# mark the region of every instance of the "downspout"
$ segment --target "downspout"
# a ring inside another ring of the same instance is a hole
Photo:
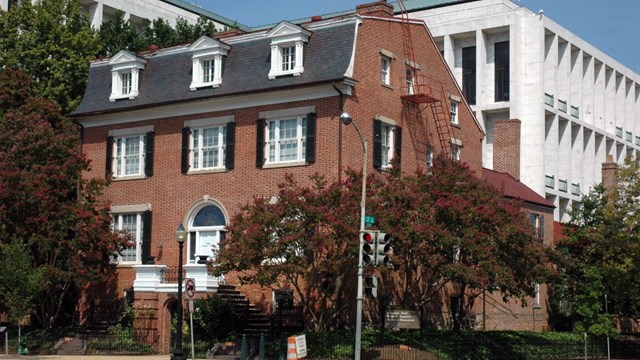
[[[342,122],[338,120],[339,125],[338,142],[338,182],[340,183],[342,179],[342,137],[343,139],[342,132],[342,126],[343,128]],[[333,82],[332,86],[339,94],[339,109],[338,118],[343,113],[344,101],[345,94],[337,87],[335,82]]]

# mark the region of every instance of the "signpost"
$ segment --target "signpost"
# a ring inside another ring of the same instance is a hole
[[[185,292],[187,296],[188,302],[188,307],[190,315],[190,323],[191,341],[191,345],[192,359],[195,359],[194,348],[194,342],[193,319],[194,306],[193,302],[196,294],[195,280],[192,278],[186,278],[185,281]]]
[[[404,329],[420,329],[420,321],[419,312],[415,310],[387,310],[385,319],[387,324],[389,328]]]

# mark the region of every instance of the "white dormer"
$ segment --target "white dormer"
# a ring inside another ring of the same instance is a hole
[[[279,76],[287,75],[300,76],[304,70],[303,65],[303,57],[304,43],[308,42],[311,32],[288,22],[284,21],[273,28],[266,34],[271,40],[271,67],[268,75],[270,79],[274,79]]]
[[[219,87],[222,82],[222,58],[227,56],[230,46],[206,36],[202,36],[188,47],[193,54],[192,59],[192,81],[189,90],[194,91],[202,87]]]
[[[113,102],[119,99],[133,99],[139,95],[139,76],[140,70],[143,70],[147,60],[143,59],[128,51],[122,50],[110,59],[108,64],[112,66],[112,88],[109,100]]]

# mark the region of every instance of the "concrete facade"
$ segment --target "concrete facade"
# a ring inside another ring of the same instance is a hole
[[[125,1],[117,0],[79,0],[82,10],[87,16],[93,28],[99,29],[102,23],[107,20],[115,17],[117,11],[122,11],[124,14],[124,19],[129,21],[134,26],[142,27],[144,20],[153,20],[158,18],[162,18],[166,20],[174,27],[178,18],[186,19],[190,24],[195,24],[201,16],[206,18],[214,22],[217,29],[221,31],[237,24],[230,20],[181,0],[129,0]],[[7,10],[12,6],[20,1],[16,0],[0,0],[0,9]]]
[[[516,118],[521,120],[521,143],[520,180],[556,205],[555,220],[568,221],[568,212],[593,185],[602,181],[601,164],[607,161],[607,155],[619,164],[628,156],[636,156],[640,149],[640,76],[541,13],[534,13],[509,0],[479,0],[422,10],[410,8],[411,2],[406,0],[410,17],[425,20],[445,60],[463,89],[465,73],[475,79],[475,102],[470,102],[487,135],[483,143],[483,166],[491,169],[495,166],[494,149],[495,144],[494,129],[496,122]],[[497,93],[496,81],[496,43],[508,43],[508,64],[506,68],[509,78],[506,90]],[[462,59],[470,53],[475,56],[475,66],[471,69],[465,67]]]

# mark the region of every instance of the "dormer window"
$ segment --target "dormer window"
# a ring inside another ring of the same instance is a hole
[[[139,88],[140,70],[143,70],[147,60],[141,58],[130,52],[123,50],[116,54],[109,62],[112,67],[112,80],[111,93],[109,99],[111,102],[121,99],[133,99],[137,97],[139,93]]]
[[[277,77],[288,75],[299,76],[304,72],[303,59],[304,43],[308,42],[311,32],[285,21],[279,24],[268,32],[267,35],[271,40],[271,65],[268,77],[272,80]]]
[[[189,49],[192,53],[192,81],[190,87],[190,91],[195,91],[199,88],[210,87],[219,87],[222,83],[222,75],[223,57],[227,56],[230,46],[206,36],[203,36],[190,45]]]

